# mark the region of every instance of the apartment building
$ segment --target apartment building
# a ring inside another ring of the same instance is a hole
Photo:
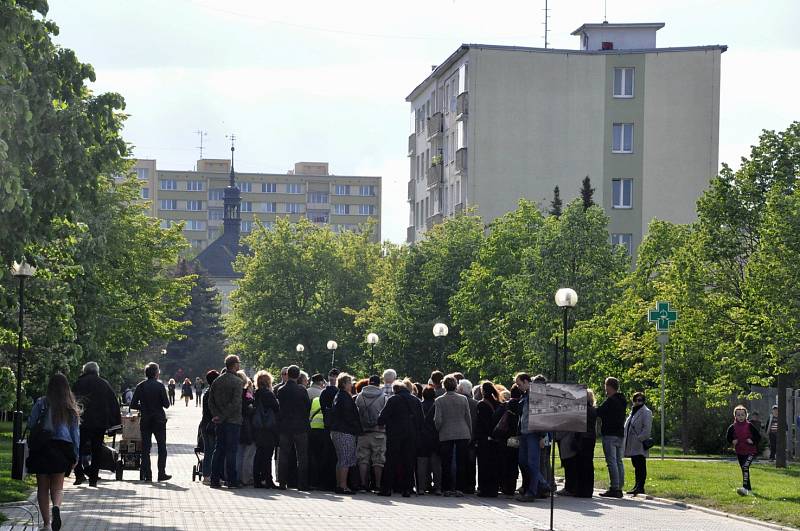
[[[585,24],[571,33],[580,38],[580,50],[463,44],[405,98],[411,105],[411,133],[408,139],[410,178],[408,185],[409,219],[407,242],[415,242],[434,224],[473,206],[487,223],[516,207],[520,197],[548,206],[557,184],[565,202],[577,196],[581,180],[588,175],[595,189],[595,200],[610,215],[610,238],[633,254],[653,217],[684,224],[696,218],[696,200],[718,170],[720,59],[727,47],[720,45],[665,48],[656,47],[656,33],[664,23],[628,24]]]
[[[327,162],[299,162],[285,174],[255,173],[236,172],[236,186],[240,192],[241,234],[246,235],[253,229],[256,219],[268,227],[280,216],[288,216],[293,222],[305,217],[316,223],[330,225],[335,231],[358,230],[371,218],[375,223],[374,241],[381,241],[381,177],[331,175]],[[133,170],[142,183],[141,197],[149,203],[150,214],[160,219],[163,227],[179,222],[184,222],[184,234],[195,250],[201,251],[222,234],[224,211],[224,192],[229,183],[231,164],[230,159],[202,159],[197,161],[196,170],[188,171],[168,170],[158,168],[155,160],[140,159],[136,161]]]

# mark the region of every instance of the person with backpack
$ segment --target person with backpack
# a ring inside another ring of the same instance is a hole
[[[28,428],[30,432],[28,439],[30,454],[26,461],[28,472],[37,474],[37,495],[39,510],[43,520],[42,530],[57,531],[62,527],[60,508],[63,497],[63,484],[65,475],[69,473],[79,459],[80,435],[79,429],[80,413],[78,404],[70,388],[66,377],[60,373],[56,373],[49,379],[46,395],[37,400],[28,419]],[[52,514],[49,506],[52,499]]]
[[[386,438],[385,427],[378,425],[378,418],[386,403],[388,396],[380,386],[380,376],[374,375],[369,378],[369,382],[361,391],[356,398],[355,402],[359,415],[363,434],[357,438],[357,456],[362,490],[369,491],[369,468],[371,463],[376,487],[381,484],[383,469],[386,457]]]
[[[279,404],[272,390],[273,377],[269,372],[262,370],[256,374],[255,379],[257,388],[254,399],[255,411],[252,418],[253,435],[257,449],[254,460],[253,471],[254,488],[275,488],[272,472],[272,457],[278,439],[277,428],[277,418],[280,411]]]
[[[378,425],[385,426],[387,437],[387,457],[379,495],[384,496],[391,496],[392,491],[396,486],[401,491],[403,497],[410,497],[413,487],[417,440],[417,434],[421,432],[423,420],[421,402],[413,396],[404,384],[396,381],[393,387],[393,394],[387,401],[378,418]]]

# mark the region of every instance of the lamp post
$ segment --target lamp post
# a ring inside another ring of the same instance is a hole
[[[337,342],[333,340],[329,340],[327,343],[327,347],[331,352],[331,368],[333,368],[335,363],[335,352],[338,347],[338,346]]]
[[[370,363],[370,377],[374,372],[374,347],[379,341],[379,336],[374,333],[368,333],[366,340],[370,347],[370,354],[371,358]]]
[[[19,325],[17,356],[16,395],[15,409],[13,419],[12,469],[11,473],[12,479],[23,480],[24,442],[22,442],[22,413],[21,408],[22,380],[23,376],[22,363],[24,327],[24,287],[26,279],[35,275],[36,268],[27,263],[24,258],[21,263],[14,262],[11,269],[12,275],[19,279],[19,310],[18,321]]]
[[[443,370],[445,339],[449,332],[449,329],[446,324],[439,322],[434,325],[432,330],[434,336],[442,338],[441,341],[441,350],[439,358],[439,365],[436,369]]]
[[[563,361],[563,379],[566,384],[567,378],[568,354],[567,346],[568,326],[568,313],[570,308],[574,308],[578,301],[578,295],[572,288],[562,288],[557,290],[555,297],[555,304],[563,309]]]
[[[563,308],[563,379],[565,384],[567,380],[567,355],[568,315],[569,309],[575,307],[578,301],[577,293],[572,288],[562,288],[557,290],[554,298],[557,306]],[[550,530],[553,530],[554,510],[554,497],[553,488],[551,488],[550,499]],[[555,462],[555,450],[554,445],[551,448],[551,475],[550,480],[551,486],[555,484],[554,478]]]

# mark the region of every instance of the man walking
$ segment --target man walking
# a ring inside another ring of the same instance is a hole
[[[115,393],[108,382],[99,376],[99,367],[96,362],[90,361],[83,366],[81,375],[73,386],[73,393],[82,407],[80,430],[81,452],[81,457],[75,467],[75,485],[79,485],[85,481],[88,474],[89,486],[97,486],[99,468],[104,442],[104,434],[110,427],[121,425],[120,407]],[[84,470],[83,463],[83,457],[89,457],[90,463],[88,468]]]
[[[214,380],[208,394],[209,410],[212,416],[211,420],[216,426],[216,440],[212,462],[212,468],[210,484],[211,488],[220,488],[222,475],[224,469],[227,488],[238,489],[240,485],[237,475],[236,464],[242,421],[242,380],[237,373],[240,369],[239,357],[230,355],[225,358],[225,373]]]
[[[166,472],[167,449],[166,444],[166,416],[164,410],[169,407],[170,403],[164,386],[158,379],[160,372],[158,364],[151,362],[146,366],[145,371],[146,380],[139,383],[135,389],[130,408],[139,410],[141,415],[140,426],[143,456],[140,467],[140,479],[144,481],[152,481],[150,454],[153,436],[155,436],[158,449],[158,481],[166,481],[172,478]]]
[[[308,461],[308,452],[309,418],[311,402],[305,388],[296,383],[300,376],[300,368],[292,364],[287,371],[287,382],[277,393],[280,409],[278,420],[278,427],[280,440],[279,459],[279,488],[284,491],[288,482],[290,463],[294,453],[296,455],[298,475],[298,490],[308,490],[309,486]]]
[[[610,485],[608,490],[600,494],[601,497],[623,498],[624,474],[623,454],[624,448],[624,428],[626,417],[626,409],[627,403],[623,394],[619,392],[619,380],[613,377],[608,377],[605,381],[606,400],[597,409],[597,416],[602,420],[601,427],[602,444],[609,475]]]

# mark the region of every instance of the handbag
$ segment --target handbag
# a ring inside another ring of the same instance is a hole
[[[514,428],[516,425],[516,415],[508,409],[503,414],[501,418],[493,430],[491,435],[493,439],[498,439],[502,440],[510,438],[514,432]]]
[[[655,445],[655,440],[651,437],[642,441],[642,445],[645,450],[649,450],[651,448]]]

